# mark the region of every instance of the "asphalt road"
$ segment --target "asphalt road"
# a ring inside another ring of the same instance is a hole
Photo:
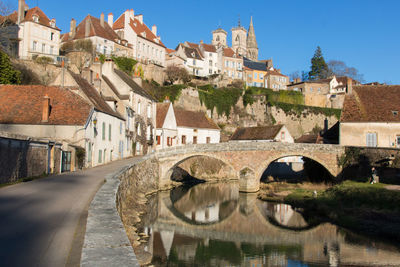
[[[0,267],[11,266],[15,267],[22,266],[72,266],[79,265],[87,212],[90,203],[97,191],[103,183],[106,175],[116,172],[133,161],[133,159],[117,161],[107,165],[72,173],[68,173],[6,187],[0,189]]]

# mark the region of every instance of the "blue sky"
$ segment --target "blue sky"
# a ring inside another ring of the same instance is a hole
[[[202,40],[207,43],[211,42],[211,31],[220,26],[230,33],[227,40],[231,41],[230,29],[237,25],[239,14],[244,27],[248,28],[251,15],[253,18],[258,45],[260,59],[273,58],[275,67],[282,69],[282,73],[289,74],[295,71],[309,70],[311,58],[317,46],[321,47],[325,60],[342,60],[349,66],[357,68],[364,76],[366,82],[378,81],[400,84],[400,22],[399,17],[400,1],[394,0],[290,0],[228,1],[209,0],[197,1],[188,0],[160,1],[128,1],[116,0],[112,1],[76,0],[63,1],[45,0],[25,0],[30,7],[38,5],[50,18],[56,18],[58,27],[64,32],[69,31],[69,23],[72,17],[79,22],[88,14],[99,17],[101,12],[114,14],[115,20],[124,10],[133,8],[136,14],[143,14],[145,23],[149,26],[156,24],[163,42],[170,48],[175,48],[179,42],[189,41],[196,42]],[[17,0],[12,0],[13,5],[17,6]]]

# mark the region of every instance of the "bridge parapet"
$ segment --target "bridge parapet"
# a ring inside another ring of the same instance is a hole
[[[155,156],[159,162],[160,188],[169,185],[173,168],[177,166],[184,161],[192,157],[203,156],[213,158],[221,161],[231,168],[236,175],[232,178],[240,181],[240,190],[244,192],[255,192],[259,190],[260,178],[270,163],[280,158],[291,156],[301,156],[309,158],[319,163],[323,166],[335,177],[342,171],[338,165],[338,157],[344,153],[345,148],[338,145],[290,143],[249,141],[245,142],[239,141],[225,143],[189,145],[156,151]]]

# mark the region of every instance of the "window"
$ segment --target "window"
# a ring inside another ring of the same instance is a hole
[[[109,124],[109,141],[111,141],[111,131],[112,127],[111,129],[111,124]]]
[[[310,92],[313,92],[313,88],[311,86],[310,88]]]
[[[263,74],[261,73],[260,72],[259,77],[262,81],[263,77]]]
[[[35,51],[37,50],[37,43],[38,42],[34,41],[33,42],[32,50]]]
[[[167,137],[167,146],[171,146],[171,137]]]
[[[54,33],[52,31],[50,35],[50,40],[53,40],[54,38]]]
[[[105,122],[103,122],[102,125],[102,140],[105,140],[106,132],[105,134],[106,128]]]
[[[193,139],[193,144],[197,144],[197,136],[194,136]]]
[[[228,67],[228,61],[225,60],[225,67]]]
[[[318,92],[320,93],[321,92],[321,88],[318,88]]]
[[[54,47],[52,46],[50,46],[50,54],[53,54]]]
[[[216,38],[216,41],[220,41],[220,37],[218,35]]]
[[[161,144],[161,136],[156,136],[156,140],[158,146],[159,145]]]
[[[193,59],[193,65],[196,66],[196,59]]]
[[[147,117],[150,118],[151,118],[151,107],[149,104],[147,107]]]
[[[92,160],[92,145],[89,141],[88,146],[88,162],[91,162]]]
[[[186,136],[184,135],[182,135],[182,144],[186,144]]]
[[[206,143],[209,144],[211,140],[210,137],[207,137],[206,139]]]
[[[281,139],[282,141],[285,140],[285,132],[281,132]]]
[[[151,140],[151,127],[152,126],[148,125],[146,131],[146,140]]]
[[[137,113],[140,114],[141,112],[141,104],[139,100],[137,107]]]
[[[46,52],[46,48],[45,44],[42,44],[42,53],[45,53]]]
[[[140,123],[138,123],[137,128],[137,135],[140,136],[141,136],[141,127]]]
[[[98,163],[102,163],[102,150],[99,150],[98,161]]]
[[[122,133],[123,127],[122,129],[123,126],[121,121],[120,123],[120,134],[122,134]]]
[[[377,133],[367,133],[366,136],[366,146],[369,147],[376,147],[377,145]]]
[[[400,147],[400,136],[397,136],[396,139],[396,146],[399,147]]]
[[[212,66],[212,60],[209,60],[209,66],[213,67]]]
[[[257,73],[254,73],[254,79],[257,79]]]

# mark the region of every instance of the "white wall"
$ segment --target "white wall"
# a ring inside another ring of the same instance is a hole
[[[287,128],[284,126],[283,126],[275,138],[275,141],[279,142],[288,143],[294,143],[294,139],[291,135]]]
[[[207,143],[207,137],[210,137],[210,143],[219,143],[220,141],[220,130],[206,129],[197,129],[185,127],[181,127],[177,127],[178,132],[179,144],[182,145],[182,135],[186,136],[186,144],[193,144],[193,137],[197,135],[197,144],[203,144]]]

